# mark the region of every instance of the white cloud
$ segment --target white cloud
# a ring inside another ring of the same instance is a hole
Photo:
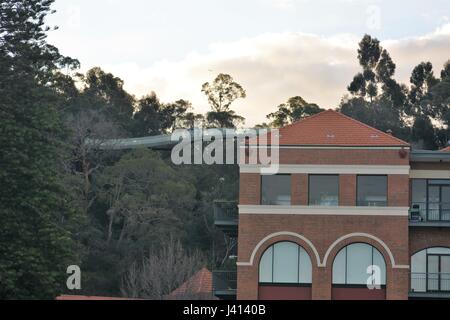
[[[211,45],[207,53],[199,53],[193,52],[180,61],[172,61],[162,60],[149,67],[143,67],[132,62],[102,66],[107,70],[124,79],[127,90],[137,95],[142,95],[154,90],[162,100],[167,102],[182,98],[190,100],[198,112],[205,112],[208,108],[207,101],[200,91],[202,83],[212,80],[219,73],[230,73],[247,91],[248,98],[237,102],[232,106],[237,112],[247,118],[247,126],[266,121],[265,115],[275,110],[276,106],[294,95],[300,95],[308,101],[317,103],[324,108],[335,108],[346,91],[347,86],[359,68],[356,56],[357,44],[361,36],[345,34],[328,37],[302,33],[272,33],[228,43],[216,43]],[[432,33],[419,37],[383,41],[382,45],[388,49],[397,65],[397,80],[407,83],[413,67],[422,61],[431,61],[435,67],[435,73],[439,74],[443,64],[450,58],[450,23],[447,23]]]

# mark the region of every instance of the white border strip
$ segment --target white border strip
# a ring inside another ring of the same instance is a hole
[[[400,150],[404,149],[406,150],[410,150],[410,147],[404,146],[406,147],[402,147],[374,146],[373,147],[367,146],[298,146],[278,145],[280,146],[273,146],[282,149],[314,149],[337,150],[348,150],[352,149],[357,150]],[[256,149],[271,148],[271,145],[246,145],[248,146],[241,145],[240,148],[247,148]]]
[[[322,206],[288,206],[266,205],[239,205],[239,214],[264,215],[346,215],[369,216],[409,216],[409,207],[367,207],[345,206],[334,207]]]
[[[450,179],[450,170],[411,170],[410,173],[410,178],[421,179]]]
[[[377,237],[367,233],[352,233],[343,236],[336,240],[328,249],[324,257],[322,264],[323,267],[326,267],[327,263],[327,261],[332,250],[341,242],[349,238],[354,237],[363,237],[371,239],[379,243],[385,250],[388,254],[391,262],[392,268],[408,269],[411,267],[408,265],[396,265],[394,257],[391,251],[384,241]]]
[[[250,261],[246,262],[236,262],[237,266],[253,266],[256,254],[262,245],[272,238],[279,236],[290,236],[298,238],[304,241],[310,248],[313,252],[316,259],[317,267],[326,267],[329,256],[334,248],[341,242],[349,238],[356,237],[363,237],[368,238],[377,242],[384,248],[388,255],[391,263],[392,268],[403,269],[408,269],[411,267],[408,265],[396,265],[394,257],[388,246],[379,238],[370,234],[366,233],[353,233],[345,235],[337,239],[328,249],[326,253],[322,262],[320,262],[320,257],[318,252],[313,243],[308,239],[302,235],[293,232],[285,231],[270,234],[264,238],[256,245],[251,254]]]
[[[311,241],[302,235],[293,232],[285,231],[281,231],[283,232],[279,232],[273,233],[267,236],[260,241],[254,248],[249,262],[237,262],[237,266],[252,266],[256,255],[259,249],[264,243],[272,238],[279,236],[290,236],[298,238],[302,240],[306,243],[307,243],[310,248],[313,252],[315,256],[317,265],[321,266],[319,253]]]
[[[280,164],[279,166],[278,173],[283,174],[299,174],[303,173],[306,174],[378,174],[393,175],[397,174],[402,175],[410,175],[410,166],[398,165],[297,165],[293,164],[293,165]],[[261,173],[261,170],[268,167],[260,165],[242,164],[240,167],[240,173]]]

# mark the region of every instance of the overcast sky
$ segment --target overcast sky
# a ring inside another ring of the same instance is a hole
[[[79,59],[84,72],[95,65],[122,78],[128,91],[139,96],[155,91],[162,101],[169,102],[183,98],[191,101],[198,113],[208,110],[207,100],[200,91],[202,83],[212,80],[219,73],[230,73],[247,91],[248,98],[238,102],[232,107],[247,119],[247,126],[266,121],[265,115],[275,110],[276,106],[296,94],[325,108],[336,108],[353,76],[359,69],[356,57],[357,43],[365,33],[378,37],[397,64],[397,79],[407,84],[413,67],[422,61],[431,61],[435,67],[435,73],[439,74],[443,64],[450,58],[450,0],[219,0],[159,0],[56,0],[54,7],[57,11],[47,22],[59,26],[59,30],[50,33],[49,42],[57,46],[63,54]]]

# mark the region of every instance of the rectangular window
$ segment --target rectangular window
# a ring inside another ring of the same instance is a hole
[[[261,178],[261,203],[264,205],[291,205],[291,175],[263,175]]]
[[[360,243],[356,243],[347,247],[347,259],[346,264],[347,268],[346,281],[347,284],[366,284],[369,276],[366,272],[368,267],[373,264],[373,249],[366,244]]]
[[[282,242],[274,245],[273,256],[273,283],[298,283],[298,276],[299,254],[298,245],[294,243],[288,242]]]
[[[441,179],[437,180],[429,179],[411,179],[411,208],[420,212],[420,216],[423,221],[450,221],[450,179]]]
[[[420,216],[424,219],[426,218],[427,202],[427,180],[425,179],[412,179],[411,182],[411,207],[416,210],[419,210]]]
[[[339,175],[309,175],[309,205],[330,206],[339,206]]]
[[[427,194],[427,180],[425,179],[412,179],[411,184],[412,191],[411,193],[412,199],[411,199],[413,204],[426,204]]]
[[[259,278],[261,279],[258,281],[265,283],[269,283],[273,282],[273,246],[270,247],[270,248],[266,250],[260,261]]]
[[[357,176],[357,202],[358,206],[387,206],[387,186],[388,176]]]

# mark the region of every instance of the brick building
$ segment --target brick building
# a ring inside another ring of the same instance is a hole
[[[277,175],[261,175],[261,165],[240,165],[240,198],[235,217],[231,204],[218,203],[216,207],[216,224],[231,236],[238,238],[237,273],[215,273],[213,277],[216,292],[220,290],[220,298],[235,297],[240,300],[255,299],[378,299],[443,298],[450,297],[450,195],[450,153],[443,151],[412,151],[408,143],[333,111],[329,110],[280,129],[280,169]]]

